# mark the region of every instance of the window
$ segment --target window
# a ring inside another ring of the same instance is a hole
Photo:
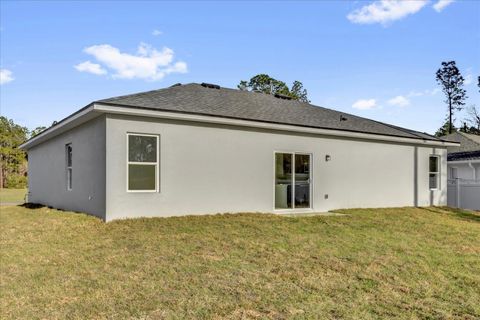
[[[133,192],[158,192],[158,167],[159,137],[155,135],[139,134],[127,134],[127,190]]]
[[[429,187],[431,190],[438,189],[439,187],[439,156],[430,156],[429,159]]]
[[[69,144],[67,144],[65,149],[66,151],[66,182],[67,190],[72,190],[72,147],[71,143]]]
[[[311,178],[311,156],[308,154],[282,153],[275,153],[275,209],[310,208]]]

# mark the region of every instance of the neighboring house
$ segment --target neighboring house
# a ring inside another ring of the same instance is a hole
[[[448,170],[448,178],[453,179],[480,180],[480,135],[469,134],[461,132],[456,132],[445,136],[441,138],[443,139],[460,143],[460,146],[450,146],[447,148],[448,156],[448,160],[447,164]]]
[[[429,135],[293,100],[286,97],[230,89],[208,84],[178,84],[169,88],[96,101],[76,112],[22,145],[29,157],[29,201],[54,207],[93,214],[107,221],[122,218],[234,212],[321,212],[341,208],[445,205],[447,200],[446,147],[458,145]]]
[[[451,146],[447,147],[448,157],[447,155],[448,181],[448,199],[447,203],[449,206],[469,209],[480,210],[480,136],[461,132],[456,132],[445,136],[441,138],[460,143],[460,146]]]

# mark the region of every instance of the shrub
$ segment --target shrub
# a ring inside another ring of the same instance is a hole
[[[5,186],[7,188],[18,188],[18,189],[27,187],[27,177],[23,175],[19,174],[10,174],[6,177],[6,181]]]

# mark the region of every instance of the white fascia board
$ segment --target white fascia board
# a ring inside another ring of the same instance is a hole
[[[359,139],[379,141],[412,144],[426,146],[435,146],[440,147],[455,146],[459,146],[459,143],[442,141],[435,141],[418,138],[418,139],[366,133],[344,131],[342,130],[313,128],[291,125],[287,125],[263,122],[237,119],[181,113],[156,110],[134,108],[122,106],[117,106],[107,105],[95,102],[93,110],[110,114],[116,114],[167,119],[188,121],[217,124],[245,127],[274,130],[303,133],[315,134],[327,136],[341,137],[353,139]]]
[[[19,148],[23,150],[27,150],[42,142],[43,142],[74,127],[91,119],[92,119],[101,114],[93,112],[94,110],[94,105],[92,104],[62,120],[56,124],[48,128],[19,146]]]

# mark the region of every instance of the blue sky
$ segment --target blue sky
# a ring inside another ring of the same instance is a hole
[[[442,61],[454,60],[467,80],[468,104],[480,105],[480,96],[476,79],[480,73],[480,1],[405,1],[306,2],[125,2],[1,2],[0,49],[1,78],[0,95],[1,114],[30,128],[42,125],[49,125],[97,99],[161,88],[175,83],[206,82],[232,87],[258,73],[265,73],[289,83],[299,79],[307,89],[311,103],[401,126],[432,133],[441,125],[446,115],[446,107],[434,75]],[[460,124],[464,115],[458,114],[456,118]]]

